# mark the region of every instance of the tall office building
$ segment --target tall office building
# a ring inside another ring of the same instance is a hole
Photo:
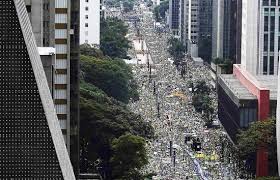
[[[188,53],[193,57],[198,57],[198,48],[197,43],[198,45],[199,27],[199,1],[197,0],[189,0],[188,11],[188,30],[187,47]]]
[[[44,0],[40,1],[36,0],[25,0],[27,11],[28,11],[33,31],[35,35],[37,46],[50,47],[55,48],[55,57],[53,69],[53,88],[51,89],[53,93],[53,98],[57,115],[71,161],[76,175],[79,173],[79,11],[80,9],[78,0]]]
[[[178,36],[179,34],[179,12],[180,4],[180,0],[169,0],[169,28],[173,35],[174,35]]]
[[[98,47],[100,44],[100,10],[101,6],[100,4],[100,0],[81,0],[80,3],[80,32],[80,44],[84,44],[84,43],[92,45]]]
[[[40,57],[32,31],[31,26],[25,6],[24,0],[1,0],[0,3],[0,67],[1,78],[0,95],[0,119],[1,123],[0,134],[0,144],[1,149],[0,154],[0,179],[57,179],[74,180],[75,178],[67,151],[59,125],[54,106]]]
[[[278,64],[278,55],[280,39],[279,33],[280,29],[279,24],[280,6],[280,2],[275,0],[243,0],[242,5],[242,34],[241,57],[241,65],[251,73],[256,75],[260,74],[265,75],[273,75],[277,74]]]
[[[179,34],[180,40],[185,46],[187,43],[188,26],[188,9],[189,1],[187,0],[180,0],[179,15]]]
[[[237,8],[235,16],[236,18],[236,59],[235,63],[238,64],[242,63],[241,62],[241,42],[242,26],[242,1],[244,0],[236,0],[236,8]]]
[[[179,36],[181,41],[187,46],[188,52],[190,54],[197,56],[197,47],[199,31],[199,5],[198,0],[180,0],[179,17]]]
[[[213,5],[212,7],[213,1],[214,0],[199,0],[199,5],[198,3],[199,11],[199,39],[207,38],[211,38],[212,36],[212,13]]]
[[[236,13],[237,11],[236,0],[213,0],[213,4],[212,27],[213,25],[212,34],[212,58],[219,58],[230,59],[234,61],[235,63],[236,55]]]

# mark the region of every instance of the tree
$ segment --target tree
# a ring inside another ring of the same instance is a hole
[[[194,95],[192,99],[192,103],[194,107],[197,112],[203,112],[203,116],[206,123],[206,126],[210,127],[212,125],[213,119],[212,117],[214,112],[214,109],[212,105],[212,100],[209,96],[209,94],[211,91],[210,87],[208,86],[204,80],[200,80],[202,81],[198,81],[196,85],[191,84],[193,89]],[[188,82],[191,83],[193,82]]]
[[[208,94],[212,91],[211,90],[209,86],[208,87],[205,80],[199,80],[194,87],[194,93],[197,94]]]
[[[169,1],[163,1],[165,2],[161,2],[160,5],[156,6],[153,11],[153,12],[155,16],[155,20],[158,22],[165,18],[165,14],[169,7]]]
[[[109,56],[112,58],[122,58],[120,59],[128,58],[127,55],[127,51],[130,46],[129,44],[130,42],[126,37],[128,30],[127,26],[124,23],[124,22],[116,18],[108,18],[104,20],[101,20],[101,27],[100,44],[100,48],[104,54],[105,55]]]
[[[124,12],[129,12],[133,10],[134,2],[134,0],[124,0],[123,2]]]
[[[202,110],[205,114],[207,112],[212,113],[213,113],[213,108],[210,106],[212,105],[211,100],[209,97],[209,96],[202,94],[198,94],[194,95],[192,99],[192,103],[197,112],[202,112]]]
[[[176,67],[178,67],[182,61],[185,55],[184,52],[185,54],[185,47],[181,41],[176,38],[172,38],[168,40],[169,48],[168,46],[168,51],[170,55],[174,58],[174,65],[175,63]]]
[[[159,22],[161,19],[159,12],[160,5],[159,5],[155,7],[153,11],[153,13],[155,17],[156,22]]]
[[[132,71],[130,67],[126,65],[124,61],[115,59],[116,60],[104,59],[100,59],[88,56],[81,56],[81,67],[83,78],[86,82],[93,84],[104,91],[108,95],[127,104],[130,99],[137,100],[139,96],[137,90],[137,85],[133,80]]]
[[[223,73],[230,74],[232,73],[233,69],[233,64],[232,60],[228,59],[218,58],[216,58],[211,61],[218,66],[220,66],[223,72]]]
[[[255,153],[257,152],[258,148],[264,145],[268,148],[269,154],[269,168],[272,173],[277,174],[277,159],[276,148],[277,150],[276,143],[276,130],[275,119],[267,119],[269,120],[261,121],[257,121],[251,124],[250,125],[248,129],[243,130],[239,131],[238,135],[237,136],[237,145],[239,152],[239,158],[242,160],[248,160],[251,156],[255,157]],[[251,165],[254,166],[256,164],[254,163]],[[254,168],[253,166],[253,171],[255,170]]]
[[[83,44],[81,45],[80,46],[80,53],[83,55],[90,56],[98,58],[105,58],[102,51],[98,49],[92,47],[88,44]]]
[[[81,96],[80,101],[80,137],[81,145],[80,143],[81,155],[81,172],[90,172],[94,168],[93,164],[97,159],[101,159],[100,167],[102,167],[102,172],[108,176],[110,176],[112,167],[109,162],[112,155],[112,149],[111,144],[114,139],[119,137],[128,133],[145,138],[153,138],[154,134],[154,131],[151,125],[143,120],[140,115],[137,115],[129,111],[124,104],[114,99],[107,96],[106,93],[95,86],[91,84],[81,81],[81,85],[80,92]]]
[[[113,179],[141,179],[140,177],[142,176],[140,172],[139,171],[142,167],[148,163],[148,159],[147,154],[145,147],[145,141],[142,137],[136,136],[129,134],[128,134],[120,136],[118,139],[114,139],[112,143],[112,149],[113,153],[112,157],[110,161],[112,165],[112,175]]]

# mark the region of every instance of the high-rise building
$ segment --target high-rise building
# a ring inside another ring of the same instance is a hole
[[[180,0],[169,0],[169,28],[173,35],[174,35],[178,36],[179,34],[179,12],[180,4]]]
[[[241,57],[241,65],[248,71],[253,74],[272,75],[277,74],[278,64],[278,52],[280,49],[279,42],[280,44],[280,37],[278,33],[280,29],[279,24],[280,6],[280,2],[275,0],[243,0],[242,5],[242,34]]]
[[[207,38],[211,38],[212,36],[212,13],[213,5],[212,7],[213,0],[199,0],[199,5],[198,3],[199,11],[199,39]]]
[[[241,42],[242,26],[242,0],[236,0],[236,8],[237,8],[235,16],[236,18],[236,59],[235,63],[238,64],[242,63],[241,62]]]
[[[197,56],[197,48],[199,29],[199,7],[198,0],[180,0],[179,17],[179,36],[182,43],[187,46],[188,52],[190,54],[194,56]]]
[[[199,0],[199,27],[198,46],[198,56],[205,60],[206,61],[210,62],[211,61],[212,45],[212,12],[213,6],[212,8],[213,2],[213,0]]]
[[[44,71],[31,26],[25,6],[24,0],[0,0],[0,7],[0,71],[1,76],[0,97],[0,119],[1,123],[0,134],[0,179],[57,179],[74,180],[75,178],[71,164],[57,118],[53,101],[49,89],[48,83]]]
[[[80,44],[84,44],[84,43],[99,47],[100,43],[100,8],[101,8],[99,0],[81,0],[80,3],[80,32]]]
[[[198,49],[197,44],[198,44],[199,26],[199,1],[197,0],[189,0],[188,11],[188,28],[187,49],[189,54],[193,57],[197,57],[198,55]]]
[[[236,0],[213,0],[213,4],[212,27],[213,25],[212,34],[212,58],[217,58],[230,59],[234,61],[235,63],[236,55],[236,13],[237,11]]]
[[[44,0],[40,1],[36,0],[25,0],[26,6],[32,26],[32,29],[35,35],[37,45],[43,47],[51,47],[55,48],[55,62],[53,68],[53,86],[52,90],[53,94],[53,98],[57,115],[71,161],[76,175],[79,173],[79,24],[79,9],[80,11],[79,1],[75,0]]]
[[[189,1],[187,0],[180,0],[179,15],[179,34],[180,40],[185,46],[187,43],[188,26],[188,9]]]

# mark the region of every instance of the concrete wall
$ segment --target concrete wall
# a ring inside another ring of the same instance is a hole
[[[32,29],[36,40],[36,43],[38,47],[42,47],[43,45],[43,1],[41,0],[40,1],[36,0],[25,0],[25,4],[31,6],[31,13],[28,13],[29,15],[30,20],[32,25]]]

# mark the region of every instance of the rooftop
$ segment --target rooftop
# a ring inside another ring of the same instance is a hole
[[[232,74],[221,74],[219,77],[219,82],[223,87],[226,91],[231,91],[227,93],[230,93],[240,100],[255,100],[258,98],[251,93],[250,93],[248,89],[240,83],[240,81]],[[257,75],[259,76],[254,76],[261,86],[265,87],[270,90],[270,100],[277,100],[277,76],[265,75]]]
[[[219,80],[220,78],[227,87],[227,89],[231,91],[236,98],[244,100],[252,100],[257,99],[256,96],[255,96],[249,92],[249,90],[241,84],[239,80],[232,74],[221,74],[219,78]]]

